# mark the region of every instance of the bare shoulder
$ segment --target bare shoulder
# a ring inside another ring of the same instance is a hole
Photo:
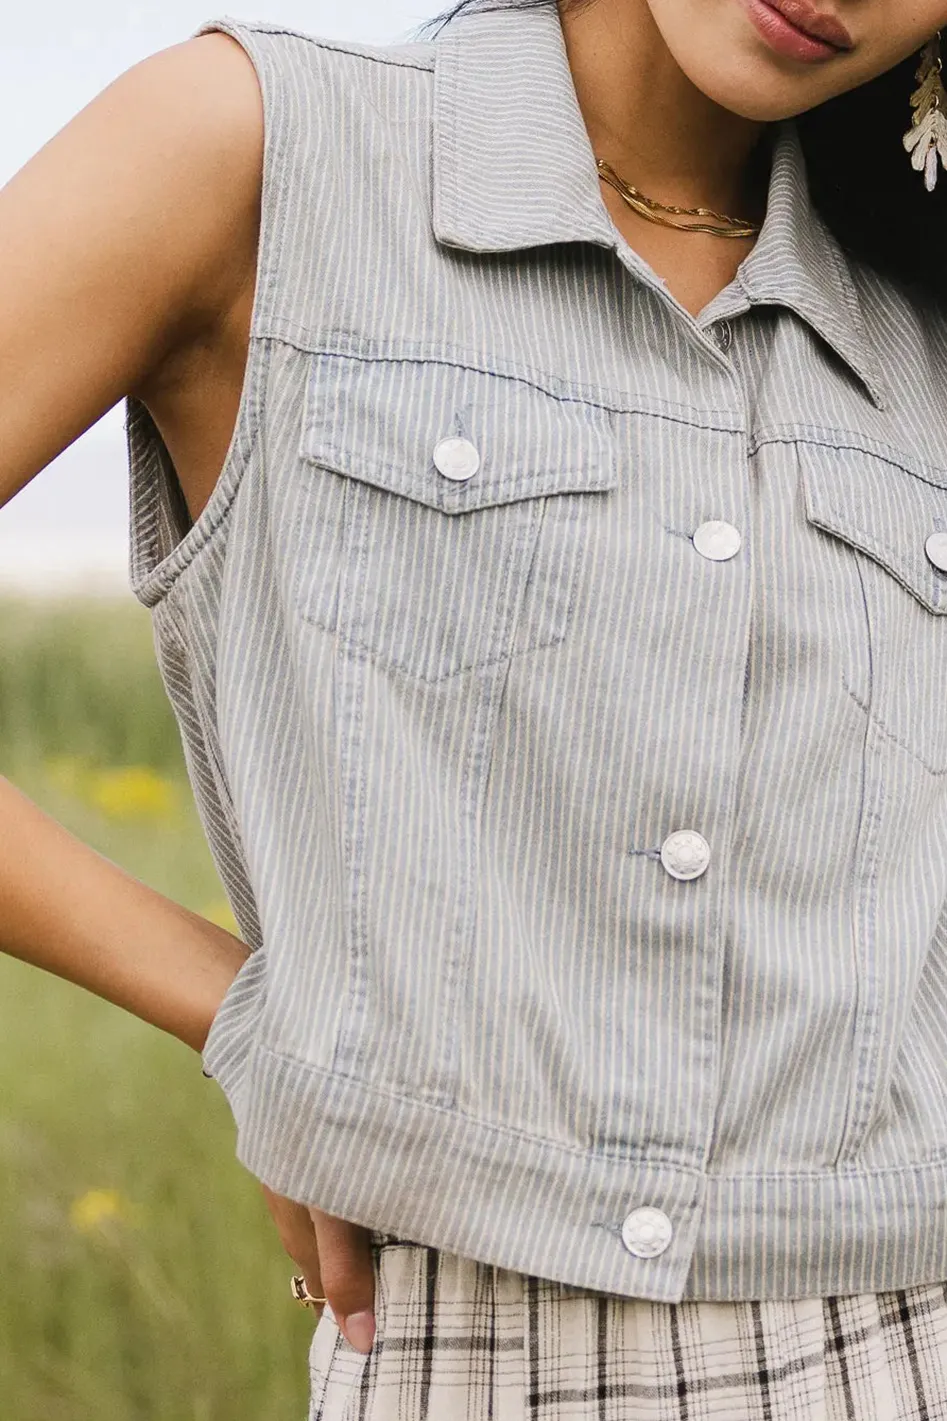
[[[164,223],[184,264],[178,266],[188,291],[185,325],[217,317],[228,308],[244,280],[248,261],[255,259],[262,185],[264,134],[263,104],[256,72],[243,47],[223,32],[210,32],[157,53],[128,71],[103,96],[102,120],[118,130],[128,121],[140,155],[147,154],[149,162],[129,163],[124,172],[128,183],[151,188],[153,197],[163,202]],[[108,114],[105,102],[110,92],[115,113]]]
[[[258,246],[264,141],[263,101],[253,64],[240,45],[222,32],[210,32],[154,54],[120,75],[41,149],[0,192],[0,480],[1,505],[119,400],[152,382],[179,351],[224,328],[245,298]]]

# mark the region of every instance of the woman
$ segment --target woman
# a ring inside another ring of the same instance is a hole
[[[323,1305],[311,1352],[312,1418],[814,1418],[903,1421],[947,1415],[947,717],[947,343],[941,262],[947,122],[936,41],[946,0],[631,0],[464,6],[429,38],[391,47],[341,43],[221,20],[119,78],[0,194],[0,497],[8,499],[119,398],[128,398],[134,593],[149,607],[203,822],[248,947],[122,876],[2,783],[1,946],[109,998],[198,1048],[238,1119],[238,1156],[262,1181],[306,1304]]]

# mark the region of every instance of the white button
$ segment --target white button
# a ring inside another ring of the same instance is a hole
[[[695,831],[678,831],[673,833],[665,840],[661,850],[661,860],[668,873],[677,880],[686,881],[694,879],[704,874],[710,863],[710,848],[704,837]]]
[[[934,567],[940,571],[947,572],[947,532],[935,532],[927,539],[925,547],[928,558]]]
[[[622,1241],[630,1253],[641,1258],[652,1258],[664,1252],[670,1244],[673,1234],[673,1227],[669,1218],[663,1211],[652,1207],[643,1207],[633,1210],[625,1219],[622,1226]]]
[[[737,528],[725,521],[708,521],[699,526],[693,536],[693,542],[696,549],[703,557],[716,561],[726,561],[736,556],[742,546],[742,536]]]
[[[434,447],[433,458],[436,467],[443,476],[456,481],[464,481],[473,477],[480,469],[480,456],[476,446],[466,439],[453,437],[443,439]]]
[[[732,344],[732,328],[729,322],[725,320],[721,320],[712,325],[711,330],[713,338],[718,347],[723,353],[727,353],[730,349]]]

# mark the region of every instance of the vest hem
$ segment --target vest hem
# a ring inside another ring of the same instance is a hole
[[[215,1073],[235,1112],[238,1160],[272,1190],[360,1225],[496,1266],[582,1288],[658,1302],[768,1300],[886,1291],[947,1280],[947,1160],[861,1170],[717,1176],[674,1164],[616,1159],[521,1135],[431,1105],[395,1096],[275,1053],[257,1040],[244,1053],[230,1052]],[[627,1252],[620,1231],[627,1213],[646,1205],[664,1210],[673,1225],[672,1243],[658,1258],[640,1259]]]

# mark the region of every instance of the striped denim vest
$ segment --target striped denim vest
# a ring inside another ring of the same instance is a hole
[[[947,336],[944,319],[843,254],[810,205],[795,125],[778,127],[765,231],[733,282],[695,320],[621,237],[607,212],[554,9],[469,13],[428,41],[376,46],[328,41],[269,24],[208,21],[244,46],[262,82],[266,128],[263,222],[248,368],[231,449],[208,507],[189,525],[166,448],[142,404],[128,401],[134,594],[153,611],[157,650],[206,833],[251,954],[217,1013],[203,1058],[236,1115],[239,1159],[273,1189],[369,1227],[567,1284],[652,1300],[774,1298],[880,1290],[947,1278]]]

